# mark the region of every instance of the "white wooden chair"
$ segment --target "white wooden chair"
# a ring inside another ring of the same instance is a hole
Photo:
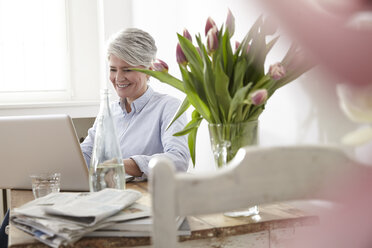
[[[177,246],[176,226],[175,221],[175,216],[185,216],[218,213],[270,202],[303,199],[323,199],[328,197],[320,193],[333,178],[354,171],[357,166],[341,151],[334,147],[318,146],[294,146],[292,147],[277,147],[273,148],[251,147],[240,149],[235,157],[227,167],[214,172],[193,175],[185,173],[175,173],[173,163],[164,157],[153,158],[150,162],[151,172],[149,182],[150,191],[152,196],[152,206],[154,222],[152,240],[154,247],[164,248]]]

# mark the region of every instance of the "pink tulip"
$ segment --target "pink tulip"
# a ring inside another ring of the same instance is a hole
[[[266,102],[268,95],[268,93],[266,89],[260,89],[255,91],[250,95],[252,104],[258,106],[264,104]]]
[[[237,41],[235,41],[235,49],[236,51],[239,47],[241,43]],[[250,49],[250,46],[249,43],[246,50],[246,53],[247,55]]]
[[[291,34],[293,39],[311,55],[312,58],[306,57],[309,62],[310,58],[314,64],[322,64],[334,76],[339,80],[333,80],[338,81],[354,83],[360,85],[370,84],[372,81],[371,64],[372,66],[372,42],[371,29],[365,28],[356,29],[344,24],[356,19],[354,18],[364,11],[370,14],[371,8],[371,1],[364,0],[344,1],[328,1],[329,4],[322,4],[322,7],[331,7],[326,11],[320,11],[315,7],[310,4],[310,1],[276,0],[262,0],[261,2],[269,7],[287,30]],[[369,23],[369,19],[367,14],[365,20]]]
[[[179,64],[186,65],[188,61],[187,60],[185,55],[179,43],[177,45],[176,51],[176,55],[177,63]]]
[[[239,41],[235,41],[235,50],[237,50],[239,48],[240,44],[240,42]]]
[[[226,29],[227,29],[229,33],[229,37],[232,37],[235,31],[235,19],[230,10],[231,9],[228,9],[228,13],[227,18],[225,23],[226,27]]]
[[[217,50],[219,44],[218,43],[218,35],[217,37],[218,31],[216,26],[214,27],[208,31],[207,38],[207,46],[210,53],[215,52],[213,51]]]
[[[216,25],[212,18],[210,17],[208,17],[205,28],[205,35],[206,37],[208,33],[211,28],[216,27]]]
[[[269,70],[269,74],[274,80],[278,80],[284,77],[286,73],[286,71],[282,64],[279,62],[270,66]]]
[[[192,38],[188,30],[186,29],[184,29],[183,32],[183,37],[184,37],[191,41],[192,43]]]
[[[153,62],[152,65],[153,70],[155,71],[168,72],[169,67],[168,66],[165,62],[159,59],[157,59],[156,62]]]

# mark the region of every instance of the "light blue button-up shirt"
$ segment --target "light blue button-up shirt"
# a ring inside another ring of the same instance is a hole
[[[180,100],[165,94],[161,94],[148,87],[147,91],[140,97],[131,103],[131,113],[127,112],[120,102],[112,102],[110,106],[119,143],[123,158],[132,158],[139,167],[142,172],[147,176],[149,172],[148,164],[151,158],[160,155],[166,156],[174,162],[176,171],[187,171],[190,156],[187,144],[187,136],[174,137],[173,134],[183,129],[188,121],[184,114],[179,118],[167,129],[167,127],[173,118],[180,104]],[[87,164],[89,167],[93,147],[96,128],[96,122],[88,131],[88,135],[81,146]]]

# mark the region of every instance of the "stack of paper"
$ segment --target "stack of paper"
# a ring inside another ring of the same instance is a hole
[[[151,215],[148,207],[135,203],[141,196],[140,192],[132,190],[105,189],[101,191],[92,193],[53,193],[41,198],[36,199],[20,207],[12,210],[11,219],[12,223],[18,228],[30,234],[42,242],[52,247],[70,244],[78,240],[86,234],[100,228],[130,219],[138,218]]]

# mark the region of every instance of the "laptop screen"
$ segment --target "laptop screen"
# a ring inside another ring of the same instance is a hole
[[[85,191],[89,191],[88,171],[71,118],[67,115],[44,115],[34,116],[14,116],[0,117],[0,188],[31,189],[31,182],[30,175],[40,173],[50,173],[57,172],[61,173],[61,190]]]

